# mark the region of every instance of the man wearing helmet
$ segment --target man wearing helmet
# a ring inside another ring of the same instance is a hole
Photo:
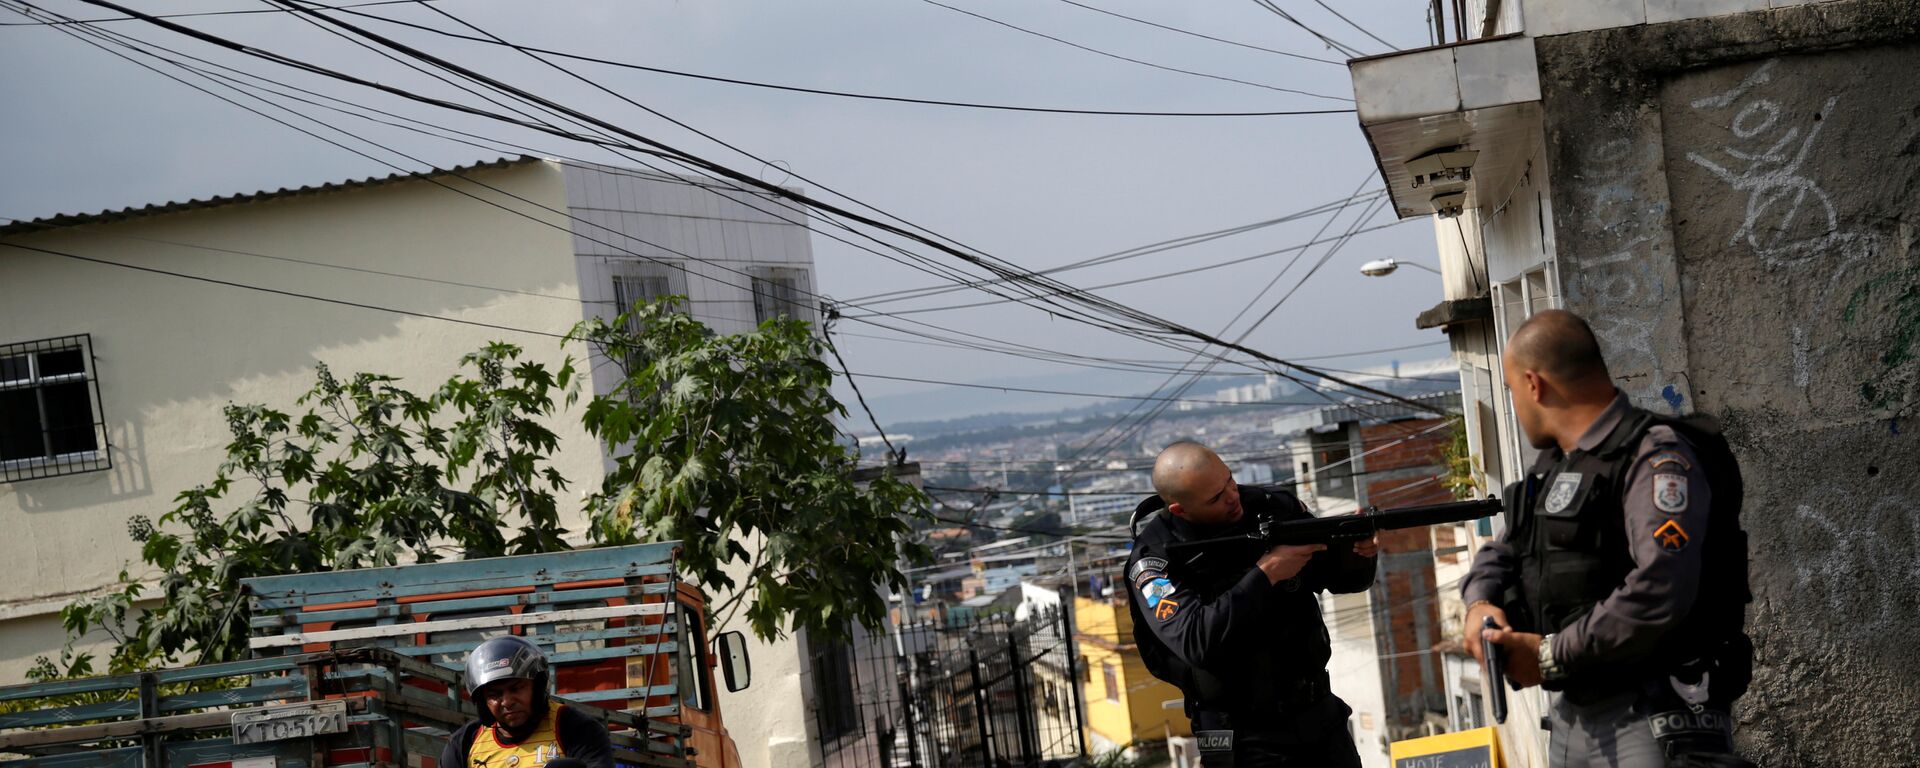
[[[613,768],[610,739],[604,725],[573,707],[549,699],[549,664],[544,653],[533,643],[518,636],[501,636],[483,642],[467,655],[465,684],[479,711],[479,718],[453,733],[439,760],[439,768],[545,768],[561,758],[574,758],[590,768]]]

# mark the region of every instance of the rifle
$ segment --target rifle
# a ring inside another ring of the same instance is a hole
[[[1499,645],[1490,640],[1481,638],[1482,654],[1490,704],[1495,722],[1504,724],[1508,714],[1504,673],[1504,652]],[[1501,629],[1492,616],[1485,616],[1482,629]]]
[[[1381,510],[1371,505],[1361,515],[1345,515],[1286,521],[1261,520],[1255,531],[1223,537],[1169,543],[1168,550],[1172,553],[1199,547],[1236,543],[1272,546],[1318,543],[1325,544],[1366,539],[1381,531],[1472,521],[1500,513],[1503,505],[1498,497],[1492,498],[1396,508]]]

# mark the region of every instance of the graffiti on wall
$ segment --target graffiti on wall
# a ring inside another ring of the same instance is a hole
[[[1646,203],[1637,186],[1660,166],[1654,149],[1624,137],[1598,143],[1583,157],[1584,178],[1596,182],[1576,190],[1589,198],[1583,206],[1595,220],[1616,222],[1595,234],[1608,242],[1603,253],[1574,262],[1576,280],[1569,281],[1568,291],[1595,308],[1587,317],[1617,375],[1618,385],[1638,406],[1653,408],[1663,403],[1675,413],[1682,412],[1688,387],[1684,376],[1670,371],[1657,352],[1663,314],[1656,309],[1669,300],[1671,288],[1663,277],[1661,262],[1651,252],[1659,246],[1654,233],[1664,227],[1665,203]]]
[[[1870,371],[1860,371],[1853,402],[1882,418],[1897,418],[1920,402],[1920,270],[1911,257],[1911,237],[1893,237],[1848,226],[1833,198],[1816,173],[1823,150],[1821,139],[1843,99],[1801,86],[1778,58],[1764,62],[1730,88],[1689,101],[1688,107],[1698,116],[1726,129],[1721,146],[1686,153],[1687,160],[1745,199],[1744,213],[1729,230],[1726,245],[1744,250],[1808,287],[1808,312],[1793,321],[1788,340],[1794,386],[1805,391],[1824,367],[1818,358],[1863,340],[1882,346]]]
[[[1797,505],[1791,524],[1793,540],[1808,543],[1822,543],[1827,556],[1819,558],[1795,558],[1794,590],[1776,599],[1815,601],[1819,607],[1836,615],[1852,617],[1859,626],[1891,626],[1910,620],[1916,605],[1911,586],[1920,582],[1920,508],[1898,495],[1882,495],[1841,516],[1833,508],[1818,509],[1808,504]],[[1841,500],[1854,498],[1853,489],[1831,488],[1815,495],[1828,499]],[[1879,521],[1880,528],[1862,527],[1857,521]]]
[[[1692,109],[1732,113],[1728,128],[1734,140],[1712,152],[1689,151],[1687,158],[1747,197],[1745,217],[1729,238],[1729,246],[1744,241],[1754,252],[1774,265],[1795,265],[1825,254],[1840,236],[1838,215],[1830,195],[1813,179],[1802,172],[1822,132],[1824,116],[1831,114],[1839,97],[1828,97],[1806,126],[1784,120],[1781,102],[1753,93],[1756,88],[1772,83],[1778,60],[1770,60],[1730,90],[1691,102]]]

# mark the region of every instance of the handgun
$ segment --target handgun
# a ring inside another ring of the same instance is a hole
[[[1505,655],[1499,644],[1483,636],[1480,641],[1490,704],[1496,723],[1504,723],[1508,714],[1504,673]],[[1484,616],[1483,629],[1501,629],[1492,616]]]

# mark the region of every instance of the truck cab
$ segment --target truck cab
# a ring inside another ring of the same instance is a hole
[[[44,699],[49,707],[0,717],[0,768],[119,765],[147,768],[312,768],[369,764],[445,768],[435,764],[446,735],[476,713],[460,682],[466,652],[486,638],[510,633],[524,637],[545,649],[553,666],[553,694],[608,722],[623,764],[735,768],[740,762],[715,694],[716,670],[730,690],[743,690],[751,680],[744,639],[737,631],[711,638],[702,591],[675,577],[672,543],[246,579],[254,660],[134,675],[0,688],[0,701]],[[60,698],[80,691],[107,701],[76,709]],[[223,690],[197,691],[193,682],[245,680]],[[136,734],[140,749],[108,748]]]

